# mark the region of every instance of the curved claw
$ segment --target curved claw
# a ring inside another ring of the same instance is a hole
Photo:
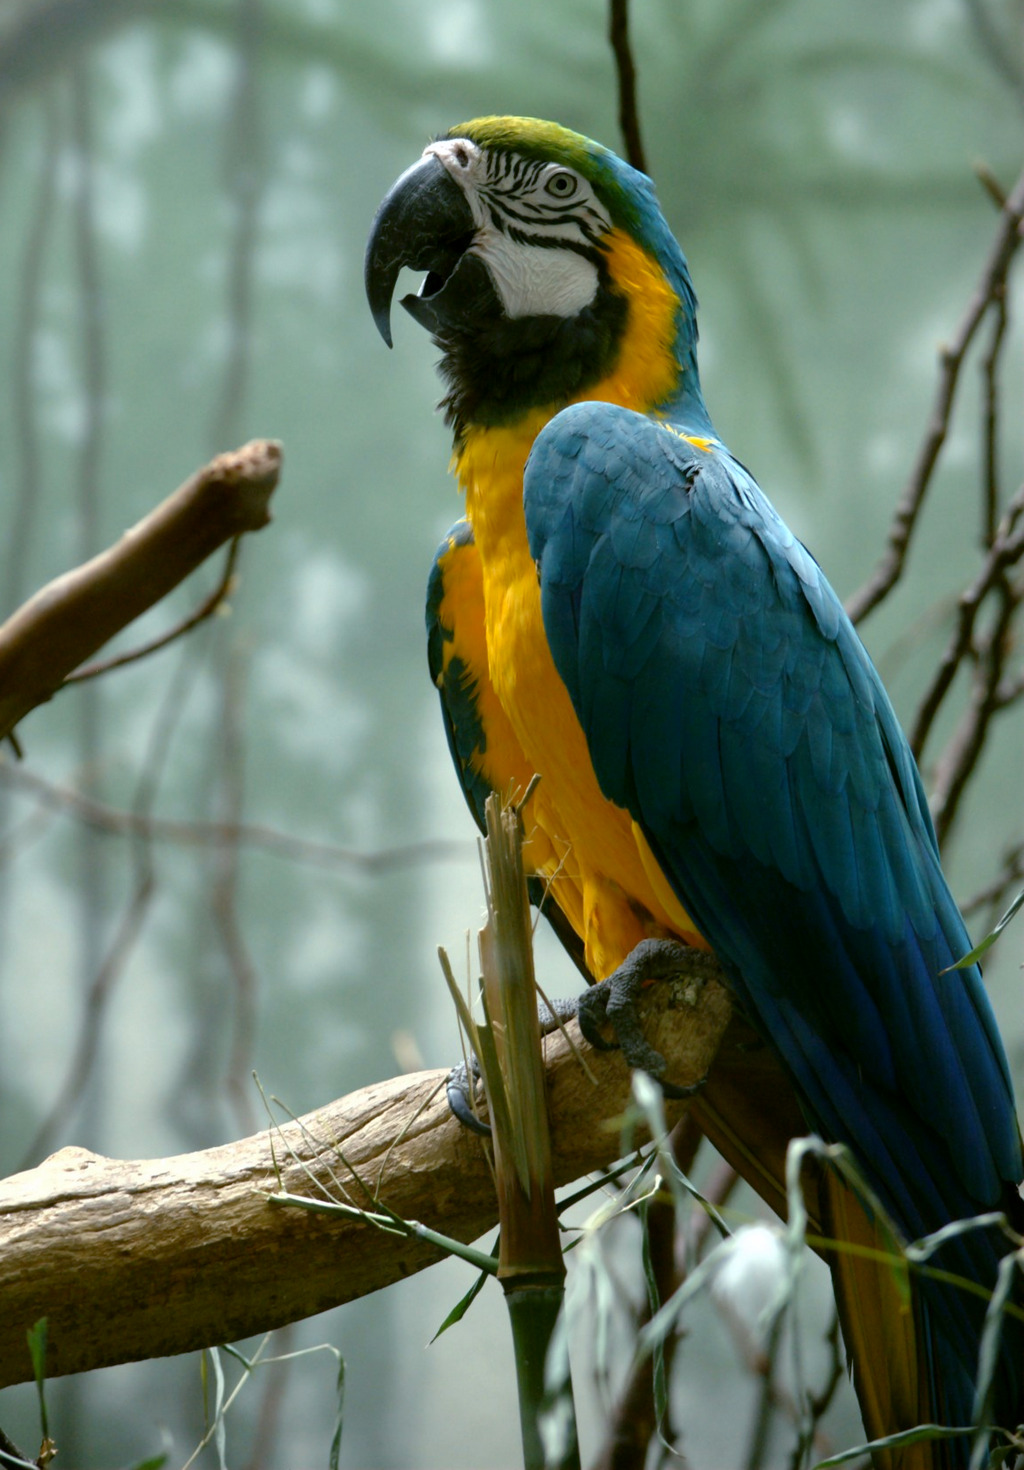
[[[491,1137],[491,1128],[474,1113],[472,1106],[472,1083],[465,1063],[461,1063],[451,1069],[446,1084],[446,1093],[449,1109],[462,1125],[481,1136]]]
[[[577,1018],[583,1038],[593,1047],[599,1050],[611,1050],[618,1049],[620,1044],[617,1039],[607,1040],[601,1029],[608,1019],[608,1008],[615,975],[606,981],[594,984],[577,998]]]
[[[681,1100],[694,1096],[705,1088],[708,1078],[706,1074],[694,1083],[685,1086],[668,1082],[661,1078],[657,1079],[665,1097],[671,1100]]]
[[[692,1096],[705,1085],[706,1078],[684,1087],[665,1081],[666,1059],[645,1039],[637,1012],[637,998],[642,987],[656,980],[671,978],[679,973],[680,956],[686,952],[686,947],[673,940],[649,939],[638,944],[624,962],[607,979],[592,987],[578,999],[577,1010],[581,1032],[591,1045],[604,1051],[620,1047],[629,1067],[647,1072],[657,1080],[666,1096],[675,1099]],[[615,1039],[609,1041],[602,1032],[606,1024],[613,1031]]]

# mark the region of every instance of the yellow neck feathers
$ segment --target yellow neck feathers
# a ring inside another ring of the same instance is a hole
[[[467,497],[467,511],[483,556],[487,557],[485,546],[512,534],[526,544],[522,513],[522,475],[533,440],[548,421],[571,402],[602,400],[644,413],[673,396],[681,370],[674,354],[679,302],[656,261],[623,232],[615,228],[606,238],[607,268],[615,289],[629,301],[628,319],[615,364],[602,380],[568,399],[528,411],[514,425],[470,428],[452,464]]]

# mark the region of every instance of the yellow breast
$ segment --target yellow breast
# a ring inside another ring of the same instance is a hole
[[[553,884],[556,899],[585,941],[588,964],[596,978],[603,978],[622,962],[641,938],[670,934],[706,948],[669,886],[629,814],[603,797],[593,772],[584,735],[550,654],[543,626],[537,572],[529,552],[523,508],[523,471],[532,442],[549,415],[538,414],[513,429],[483,430],[469,436],[457,464],[480,558],[488,666],[492,688],[524,757],[526,768],[542,777],[525,815],[528,835],[535,826],[534,852],[526,855]]]
[[[529,553],[523,505],[523,474],[534,438],[564,403],[529,412],[513,427],[470,429],[457,455],[454,468],[465,491],[481,567],[488,669],[493,688],[527,768],[541,776],[525,818],[536,834],[528,858],[552,882],[558,902],[584,940],[590,970],[600,980],[618,966],[642,938],[669,934],[706,949],[628,813],[603,797],[593,772],[585,739],[566,690],[554,666],[543,627],[537,572]],[[642,412],[668,400],[678,385],[680,367],[674,351],[679,301],[656,261],[623,232],[614,229],[605,240],[607,269],[613,285],[629,303],[626,324],[613,370],[577,398],[610,402]]]

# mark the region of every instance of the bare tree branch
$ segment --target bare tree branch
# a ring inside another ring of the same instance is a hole
[[[1005,281],[997,291],[992,302],[994,318],[989,345],[981,364],[983,391],[982,449],[983,491],[981,542],[984,551],[991,546],[996,534],[1001,499],[999,481],[999,370],[1008,318]]]
[[[69,1065],[49,1107],[22,1156],[21,1168],[30,1168],[61,1136],[79,1105],[92,1078],[111,997],[136,948],[157,891],[157,876],[151,838],[144,821],[155,802],[169,753],[175,723],[184,705],[185,687],[194,667],[183,660],[166,688],[149,737],[148,750],[140,770],[130,813],[138,822],[130,834],[133,867],[132,890],[126,902],[114,936],[93,972],[83,997],[78,1030]]]
[[[646,173],[647,169],[639,122],[635,68],[628,30],[628,0],[610,0],[609,37],[615,61],[619,104],[619,123],[627,159],[632,166]]]
[[[911,748],[919,761],[932,724],[964,658],[972,648],[977,615],[986,595],[1005,578],[1006,571],[1024,555],[1024,533],[1018,524],[1024,511],[1024,485],[1013,498],[993,539],[984,563],[975,580],[959,598],[957,625],[919,707],[910,738]]]
[[[107,999],[138,940],[153,896],[154,884],[152,874],[146,874],[138,884],[119,924],[108,951],[87,989],[82,1001],[82,1020],[71,1062],[61,1087],[24,1152],[23,1162],[36,1159],[52,1145],[62,1123],[79,1101],[91,1075],[98,1051]]]
[[[870,579],[847,601],[847,610],[853,622],[859,622],[884,598],[901,576],[915,524],[947,434],[961,367],[968,349],[989,307],[1004,296],[1006,279],[1012,259],[1021,242],[1020,226],[1024,217],[1024,173],[1007,198],[994,241],[977,286],[951,343],[940,351],[940,376],[930,424],[910,477],[893,516],[887,541],[887,548]]]
[[[51,1376],[189,1350],[261,1332],[374,1291],[439,1259],[436,1246],[380,1231],[364,1222],[272,1206],[266,1197],[279,1189],[338,1198],[340,1182],[357,1204],[372,1204],[360,1184],[405,1219],[419,1219],[457,1240],[471,1241],[491,1227],[497,1214],[492,1177],[481,1143],[450,1116],[440,1088],[446,1073],[432,1071],[378,1083],[281,1128],[211,1150],[161,1160],[120,1162],[70,1147],[0,1185],[0,1384],[32,1378],[24,1331],[43,1315],[49,1320],[47,1371]],[[630,1076],[618,1053],[587,1052],[597,1084],[590,1082],[559,1032],[544,1043],[556,1180],[564,1184],[613,1161],[622,1151],[615,1122],[628,1106]],[[644,1032],[669,1060],[672,1079],[684,1085],[706,1075],[730,1020],[728,992],[708,975],[707,956],[696,956],[696,973],[683,984],[652,986],[643,999]],[[687,1104],[669,1103],[666,1115],[674,1122]]]
[[[256,998],[259,988],[257,970],[245,937],[238,904],[240,845],[236,842],[218,847],[211,900],[214,922],[230,972],[233,992],[233,1037],[225,1082],[236,1125],[240,1128],[254,1128],[257,1123],[251,1093],[252,1048],[256,1026]],[[229,822],[237,830],[244,805],[244,699],[241,655],[236,649],[226,663],[222,685],[221,800]]]
[[[1004,580],[998,587],[999,598],[995,621],[979,651],[973,672],[968,703],[935,768],[929,801],[938,841],[942,844],[953,824],[969,780],[983,751],[992,719],[1005,706],[1000,700],[1003,666],[1015,615],[1020,605],[1020,598],[1012,594]]]
[[[473,841],[433,839],[365,852],[326,842],[298,837],[260,823],[204,822],[150,816],[147,810],[126,810],[97,801],[72,788],[54,784],[27,767],[0,757],[0,783],[29,792],[48,810],[64,810],[76,819],[109,834],[200,847],[217,847],[238,844],[266,851],[283,859],[325,868],[344,868],[376,874],[428,862],[479,860]],[[3,845],[10,839],[6,834],[0,840],[0,861],[4,860]]]
[[[25,714],[54,695],[70,673],[117,632],[169,592],[226,540],[269,523],[268,501],[280,477],[281,449],[275,441],[255,440],[236,451],[216,457],[107,550],[42,588],[0,627],[0,738],[8,734]]]
[[[1024,669],[1017,673],[1002,679],[995,693],[995,708],[1001,710],[1018,701],[1024,694]],[[1024,601],[1024,591],[1018,600]]]
[[[56,101],[51,94],[43,102],[45,131],[37,195],[26,239],[19,278],[17,312],[10,369],[13,394],[13,442],[17,453],[16,504],[6,539],[3,590],[3,613],[13,610],[24,595],[25,575],[30,562],[34,530],[43,500],[39,430],[34,393],[35,348],[42,294],[42,271],[55,199],[59,134]]]
[[[1000,871],[992,882],[974,894],[960,906],[965,919],[983,909],[988,910],[994,920],[1005,905],[1011,892],[1018,889],[1024,880],[1024,841],[1012,845],[1004,852]]]
[[[1007,85],[1018,104],[1024,107],[1024,71],[1019,58],[1019,36],[1014,34],[1013,20],[1005,27],[1000,25],[984,0],[964,0],[965,8],[980,46],[995,75]],[[1013,12],[1011,8],[1007,12],[1012,18]]]

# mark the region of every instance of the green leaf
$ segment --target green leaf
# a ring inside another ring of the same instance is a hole
[[[268,1203],[278,1206],[293,1207],[316,1213],[335,1214],[364,1221],[390,1233],[421,1239],[489,1274],[497,1274],[498,1262],[484,1253],[431,1229],[417,1221],[404,1219],[383,1206],[386,1213],[368,1211],[341,1201],[316,1199],[284,1192],[266,1196]]]
[[[852,1460],[872,1455],[879,1449],[900,1448],[924,1441],[956,1438],[973,1434],[973,1428],[959,1428],[942,1426],[937,1424],[924,1424],[847,1450],[816,1463],[812,1470],[825,1470]]]
[[[430,1340],[432,1344],[450,1327],[461,1321],[489,1278],[496,1273],[492,1270],[483,1268],[469,1289],[460,1300],[451,1310]],[[496,1234],[490,1255],[495,1263],[498,1258],[501,1236],[500,1231]]]
[[[983,1470],[988,1457],[989,1434],[993,1388],[1006,1307],[1020,1264],[1017,1253],[1005,1255],[1000,1262],[996,1286],[987,1309],[979,1350],[979,1364],[972,1417],[979,1428],[972,1450],[971,1470]]]
[[[952,970],[964,969],[978,963],[982,957],[993,944],[1024,904],[1024,889],[1022,889],[988,935],[964,957],[941,972],[945,974]]]
[[[664,1346],[664,1339],[658,1339],[652,1345],[653,1390],[658,1434],[662,1443],[666,1443],[665,1430],[669,1409],[669,1399]],[[639,1203],[638,1212],[642,1227],[642,1266],[651,1317],[655,1314],[661,1305],[659,1286],[651,1252],[649,1228],[650,1198],[645,1198]]]
[[[492,1273],[482,1270],[478,1275],[469,1289],[448,1313],[430,1341],[435,1343],[442,1334],[461,1320],[477,1297]]]
[[[728,1226],[717,1209],[692,1183],[676,1162],[669,1143],[669,1131],[666,1126],[663,1107],[663,1095],[657,1083],[645,1073],[635,1070],[632,1077],[632,1089],[634,1100],[641,1111],[655,1144],[655,1150],[662,1176],[672,1192],[678,1219],[684,1218],[687,1195],[696,1201],[705,1211],[723,1239],[731,1235]]]
[[[48,1319],[42,1316],[26,1333],[27,1341],[39,1398],[41,1430],[43,1440],[49,1439],[48,1421],[45,1400],[45,1365],[48,1335]]]
[[[215,1382],[215,1399],[214,1442],[217,1453],[219,1470],[227,1470],[226,1448],[225,1397],[226,1385],[219,1351],[215,1346],[207,1350]]]

